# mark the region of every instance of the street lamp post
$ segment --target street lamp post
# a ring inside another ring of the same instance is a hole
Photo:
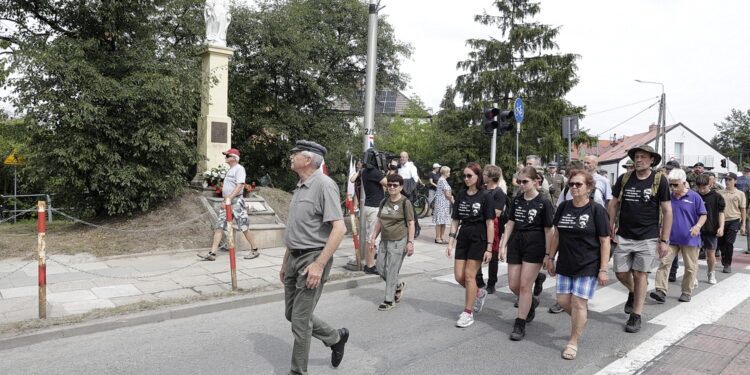
[[[658,119],[656,140],[655,145],[656,145],[655,150],[659,154],[659,139],[661,136],[661,148],[663,156],[662,163],[666,163],[667,159],[666,148],[666,121],[665,117],[666,113],[666,98],[664,90],[664,84],[660,82],[646,81],[635,79],[636,82],[650,84],[657,84],[661,86],[662,91],[660,99],[659,112]]]

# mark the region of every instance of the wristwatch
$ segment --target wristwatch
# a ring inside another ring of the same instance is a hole
[[[670,245],[670,244],[669,240],[661,239],[660,238],[660,242],[662,242],[668,245]]]
[[[456,238],[456,234],[454,231],[453,233],[449,233],[449,234],[448,236],[452,238]]]

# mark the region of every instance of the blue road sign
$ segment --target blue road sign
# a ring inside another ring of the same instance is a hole
[[[515,101],[514,106],[514,112],[516,121],[520,123],[523,121],[524,115],[524,104],[521,98],[517,98]]]

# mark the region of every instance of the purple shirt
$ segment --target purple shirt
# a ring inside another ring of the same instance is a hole
[[[693,226],[697,224],[700,216],[707,214],[704,202],[698,193],[688,189],[686,194],[678,199],[671,193],[671,200],[673,220],[670,237],[670,243],[675,245],[692,246],[700,247],[701,241],[700,233],[694,237],[690,237],[690,231]]]

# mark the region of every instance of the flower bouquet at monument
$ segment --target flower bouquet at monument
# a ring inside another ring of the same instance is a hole
[[[210,169],[203,172],[202,174],[207,186],[213,187],[222,182],[225,177],[228,170],[228,166],[223,164],[222,165]]]

